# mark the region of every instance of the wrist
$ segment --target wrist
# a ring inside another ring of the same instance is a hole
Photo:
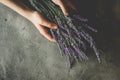
[[[31,17],[34,15],[32,14],[36,11],[29,9],[25,9],[21,14],[22,16],[29,20],[31,20]]]
[[[17,13],[21,15],[29,20],[30,20],[30,18],[32,15],[34,11],[33,10],[28,8],[28,7],[24,5],[20,2],[17,0],[0,0],[0,4],[1,3],[12,9],[17,12]]]
[[[29,10],[31,11],[27,11],[26,14],[25,18],[27,19],[33,23],[34,23],[35,16],[38,15],[38,12],[34,10]]]

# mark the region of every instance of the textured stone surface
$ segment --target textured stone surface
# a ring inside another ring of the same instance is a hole
[[[119,80],[120,78],[119,73],[120,75],[120,62],[119,64],[120,58],[120,37],[114,38],[115,37],[112,38],[114,35],[110,35],[113,41],[108,41],[103,39],[103,41],[107,42],[108,43],[104,44],[105,48],[103,47],[102,59],[102,63],[100,64],[98,63],[94,57],[87,62],[88,63],[84,63],[76,64],[70,71],[68,68],[66,62],[66,57],[61,57],[59,51],[59,50],[56,44],[50,42],[43,37],[34,26],[32,23],[25,19],[21,16],[10,9],[1,4],[0,5],[0,80]],[[117,29],[118,30],[116,25],[114,29]]]

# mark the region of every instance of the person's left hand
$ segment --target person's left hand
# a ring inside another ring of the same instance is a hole
[[[68,8],[70,8],[74,10],[76,10],[75,6],[72,4],[70,0],[52,0],[56,5],[60,6],[60,7],[65,15],[69,15]]]

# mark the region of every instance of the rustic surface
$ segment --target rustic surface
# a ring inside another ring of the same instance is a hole
[[[43,37],[34,26],[32,23],[25,19],[21,16],[10,9],[1,4],[0,5],[0,80],[119,80],[120,78],[119,73],[120,75],[120,62],[120,37],[115,37],[116,32],[112,34],[112,32],[106,34],[104,36],[108,34],[112,40],[106,39],[105,41],[103,38],[103,43],[107,42],[108,43],[104,44],[102,56],[102,62],[103,63],[99,64],[94,57],[91,59],[86,63],[82,63],[75,65],[70,71],[66,63],[66,57],[61,57],[59,51],[59,50],[56,44],[50,42]],[[118,30],[117,26],[119,26],[117,24],[113,23],[115,27],[111,29],[113,30]],[[100,43],[99,43],[99,44],[103,45]]]

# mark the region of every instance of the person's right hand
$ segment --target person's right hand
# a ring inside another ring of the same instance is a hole
[[[55,40],[49,33],[46,27],[53,29],[57,29],[59,27],[57,25],[51,22],[44,18],[41,14],[36,11],[35,11],[33,12],[32,12],[31,16],[29,18],[30,21],[34,24],[41,34],[49,40],[53,42],[55,42]]]

